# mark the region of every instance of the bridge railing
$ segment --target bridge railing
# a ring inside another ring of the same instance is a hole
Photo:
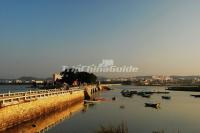
[[[12,93],[8,93],[0,94],[4,97],[1,97],[0,102],[0,107],[2,107],[10,105],[17,104],[23,102],[32,101],[43,98],[51,96],[60,95],[68,93],[72,94],[72,93],[77,91],[81,91],[81,90],[77,88],[74,88],[69,90],[59,89],[44,90],[34,91],[20,92]]]
[[[22,92],[17,92],[9,93],[11,92],[6,93],[2,93],[0,94],[0,98],[9,97],[18,96],[22,95],[20,96],[25,96],[27,94],[37,94],[50,92],[54,92],[59,91],[64,89],[62,88],[60,89],[51,89],[45,90],[31,91],[33,90]],[[74,90],[75,89],[79,89],[79,87],[74,87],[70,88],[70,90],[73,89]]]

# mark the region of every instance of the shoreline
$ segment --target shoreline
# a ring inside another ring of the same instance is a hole
[[[176,91],[185,91],[196,92],[200,92],[200,86],[175,86],[171,87],[167,87],[169,88],[165,90]]]

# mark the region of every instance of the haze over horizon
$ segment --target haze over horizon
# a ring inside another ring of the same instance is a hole
[[[72,0],[67,1],[63,0],[20,0],[16,1],[10,0],[1,0],[0,3],[0,68],[0,78],[17,78],[21,76],[48,77],[53,73],[61,70],[62,65],[76,65],[81,64],[85,65],[98,64],[104,59],[113,59],[116,65],[132,65],[139,68],[139,72],[131,74],[134,76],[139,75],[200,75],[200,64],[197,57],[200,57],[200,19],[199,15],[200,11],[200,1],[191,0],[191,1],[184,0],[164,1],[154,0],[150,1],[146,0],[141,1],[131,0],[122,1],[120,0]]]

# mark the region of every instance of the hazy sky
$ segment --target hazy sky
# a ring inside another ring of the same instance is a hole
[[[116,65],[133,65],[139,67],[139,71],[136,75],[164,74],[171,75],[171,74],[186,75],[196,75],[200,74],[200,64],[199,60],[200,54],[200,0],[135,0],[0,0],[0,78],[15,78],[21,76],[27,76],[48,77],[54,72],[61,70],[62,65],[86,64],[87,65],[100,63],[102,59],[114,59]]]

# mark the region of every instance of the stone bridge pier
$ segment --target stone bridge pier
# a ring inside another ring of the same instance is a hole
[[[89,99],[93,97],[92,96],[94,95],[94,93],[104,90],[107,90],[109,88],[107,86],[103,85],[86,85],[88,86],[83,86],[84,91],[85,95],[85,99]]]

